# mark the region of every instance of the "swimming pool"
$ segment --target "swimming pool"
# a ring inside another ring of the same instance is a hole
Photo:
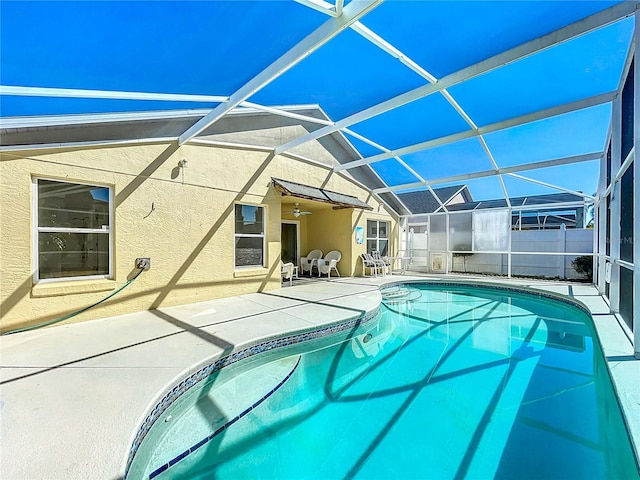
[[[574,305],[543,296],[492,287],[414,283],[383,289],[383,304],[378,319],[354,330],[346,341],[329,337],[255,356],[219,371],[210,381],[180,397],[153,426],[136,455],[127,478],[187,479],[212,478],[573,478],[640,478],[633,451],[590,316]]]

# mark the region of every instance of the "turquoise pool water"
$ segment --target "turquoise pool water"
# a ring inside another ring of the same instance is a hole
[[[262,364],[255,361],[209,383],[196,399],[182,401],[171,410],[171,419],[149,436],[138,455],[148,460],[141,478],[174,479],[342,479],[418,479],[493,478],[516,479],[640,479],[632,448],[589,315],[571,305],[543,297],[497,289],[411,284],[384,290],[381,317],[344,342],[323,348],[305,344],[290,356]],[[189,449],[241,411],[253,406],[248,413],[162,473],[154,473],[157,467]]]

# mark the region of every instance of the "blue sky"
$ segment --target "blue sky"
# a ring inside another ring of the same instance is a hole
[[[4,85],[221,95],[231,94],[321,24],[327,20],[327,16],[291,1],[195,2],[44,2],[4,1],[0,3],[0,83]],[[618,2],[414,2],[392,1],[384,3],[361,21],[438,78],[609,7]],[[480,127],[617,89],[634,26],[631,17],[451,87],[448,91]],[[249,100],[268,105],[318,103],[335,121],[427,83],[425,79],[353,31],[348,29],[258,92]],[[485,139],[499,167],[603,150],[612,110],[608,104],[554,118],[487,134]],[[356,124],[350,128],[387,148],[395,149],[465,131],[470,128],[440,93],[435,94]],[[211,108],[214,104],[17,97],[0,96],[2,116],[59,114],[180,108]],[[401,156],[427,180],[493,168],[476,138]],[[593,194],[598,178],[597,161],[553,170],[524,172],[529,177]],[[374,168],[391,186],[416,180],[393,160],[376,163]],[[474,198],[496,198],[503,194],[495,178],[469,183]],[[510,196],[555,192],[543,187],[510,178],[507,185]],[[381,151],[350,138],[365,158]]]

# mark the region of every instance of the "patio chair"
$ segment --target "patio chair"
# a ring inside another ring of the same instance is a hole
[[[302,271],[302,275],[305,272],[309,272],[309,275],[311,275],[314,265],[317,268],[318,259],[322,258],[323,254],[322,250],[316,249],[310,252],[305,256],[300,259]]]
[[[391,271],[392,264],[387,257],[383,257],[381,256],[379,251],[372,251],[371,254],[372,259],[380,265],[381,265],[383,273],[383,276],[386,275],[386,271],[388,268],[389,274],[393,273]]]
[[[290,286],[292,286],[292,281],[294,274],[294,264],[290,262],[286,263],[285,263],[281,261],[281,272],[282,278],[290,280],[289,281]]]
[[[318,272],[320,277],[323,273],[328,275],[329,279],[332,268],[337,274],[339,278],[340,276],[336,266],[341,259],[341,252],[334,250],[328,253],[324,258],[318,259],[317,264]]]
[[[378,276],[378,270],[384,271],[383,266],[378,262],[373,259],[370,254],[366,253],[362,253],[360,256],[363,264],[363,275],[366,276],[366,269],[369,268],[369,276],[374,276],[372,275]]]

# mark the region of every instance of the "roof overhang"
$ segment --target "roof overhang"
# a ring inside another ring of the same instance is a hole
[[[333,204],[333,209],[356,208],[366,210],[373,210],[373,208],[366,203],[360,200],[356,197],[320,188],[274,178],[272,178],[272,183],[274,187],[284,195],[326,203]]]

